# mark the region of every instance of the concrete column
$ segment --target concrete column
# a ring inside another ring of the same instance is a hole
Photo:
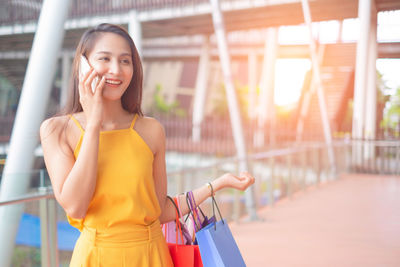
[[[72,63],[71,58],[68,52],[64,52],[61,59],[62,61],[62,75],[61,79],[62,79],[61,83],[60,94],[60,107],[64,107],[66,103],[68,95],[68,91],[70,79],[71,63]]]
[[[17,112],[11,137],[9,151],[6,163],[3,172],[0,196],[0,200],[4,200],[17,197],[27,192],[30,180],[30,173],[34,159],[34,151],[37,145],[39,127],[44,117],[50,93],[62,42],[64,35],[64,25],[69,9],[70,0],[44,0],[38,23],[37,31],[35,35]],[[12,205],[0,208],[0,265],[5,267],[10,266],[17,230],[23,209],[23,205]]]
[[[364,138],[363,132],[364,132],[365,113],[366,93],[367,78],[368,54],[369,34],[371,26],[371,10],[372,0],[359,0],[358,15],[360,26],[360,31],[359,39],[357,43],[355,76],[354,93],[353,115],[352,130],[352,139],[360,139]],[[360,165],[362,158],[362,145],[356,143],[353,147],[353,164]]]
[[[343,31],[343,20],[338,20],[339,26],[337,38],[336,42],[338,43],[342,43],[343,41],[342,37]]]
[[[138,12],[135,10],[131,10],[129,14],[128,32],[133,40],[138,51],[140,56],[142,56],[142,28],[141,23],[138,16]]]
[[[199,62],[196,83],[193,109],[192,122],[192,140],[196,142],[200,141],[201,137],[201,123],[203,119],[208,81],[210,65],[210,50],[209,37],[204,35],[204,40],[199,60]]]
[[[264,146],[264,137],[266,129],[265,128],[266,122],[269,122],[270,143],[275,141],[273,137],[274,133],[275,108],[274,97],[275,68],[275,67],[278,44],[278,33],[277,28],[268,28],[267,31],[265,46],[264,51],[264,55],[261,78],[260,79],[260,94],[258,106],[258,127],[256,133],[256,146],[260,147]]]
[[[218,0],[210,0],[212,11],[212,15],[215,33],[217,41],[220,61],[224,77],[225,87],[227,97],[230,116],[234,140],[239,160],[239,172],[249,170],[249,166],[247,160],[247,154],[240,113],[236,93],[232,79],[230,57],[228,51],[227,41],[226,38],[223,18]],[[257,218],[256,210],[253,191],[253,187],[251,187],[245,191],[246,202],[246,206],[249,214],[250,220],[256,220]]]
[[[371,22],[369,34],[368,53],[367,77],[366,94],[366,104],[364,122],[364,138],[372,140],[376,138],[376,119],[377,97],[376,74],[377,45],[377,11],[373,6],[371,16]],[[367,144],[364,150],[365,151],[364,156],[366,158],[370,158],[374,156],[374,146]]]
[[[310,51],[312,63],[312,68],[317,88],[318,102],[321,116],[321,120],[323,128],[324,136],[327,147],[328,158],[329,160],[332,172],[335,173],[336,169],[334,153],[332,142],[331,132],[327,110],[325,100],[324,91],[320,75],[320,69],[316,47],[315,40],[312,33],[312,21],[310,9],[308,2],[308,0],[302,0],[302,6],[304,18],[309,30],[310,44]]]
[[[248,113],[250,118],[253,119],[256,117],[257,113],[256,107],[257,105],[257,80],[258,66],[258,62],[257,55],[255,50],[251,50],[249,54],[248,55],[248,79],[249,87],[248,100],[249,98]]]

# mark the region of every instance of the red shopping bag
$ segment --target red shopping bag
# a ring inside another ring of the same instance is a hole
[[[173,202],[176,209],[176,218],[175,222],[177,227],[176,236],[175,240],[178,240],[178,243],[167,243],[170,253],[173,262],[175,267],[203,267],[203,266],[198,245],[192,245],[178,244],[180,240],[184,240],[183,238],[181,224],[179,220],[179,211],[176,203],[176,199],[174,199]],[[178,238],[178,233],[180,234],[180,238]],[[166,235],[166,241],[168,238]],[[168,234],[168,231],[165,233]]]
[[[175,267],[203,267],[203,266],[198,245],[185,245],[175,244],[169,243],[168,246],[170,253],[171,257]]]

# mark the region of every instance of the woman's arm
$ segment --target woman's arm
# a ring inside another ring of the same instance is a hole
[[[64,126],[68,119],[53,118],[43,122],[40,129],[40,133],[45,163],[51,180],[55,196],[57,200],[71,218],[81,218],[85,217],[86,212],[93,195],[96,184],[97,168],[97,158],[99,138],[99,129],[95,127],[87,128],[84,135],[79,155],[75,161],[73,153],[67,141]]]
[[[95,93],[92,93],[91,84],[97,74],[93,69],[84,76],[80,78],[79,85],[79,90],[80,102],[83,108],[86,121],[86,127],[78,157],[75,161],[72,149],[67,140],[68,133],[68,128],[63,127],[69,122],[68,116],[54,118],[44,121],[40,128],[40,133],[45,163],[52,183],[55,196],[57,200],[71,218],[84,218],[91,200],[93,196],[96,185],[98,156],[99,138],[102,119],[103,107],[102,93],[105,81],[104,77],[98,82]]]
[[[156,131],[152,131],[156,134],[157,149],[154,157],[153,168],[153,173],[157,195],[161,209],[160,222],[163,223],[171,221],[175,219],[175,207],[167,198],[167,179],[165,161],[165,133],[163,127],[159,124]],[[223,175],[211,182],[214,192],[215,193],[224,188],[232,188],[244,191],[251,185],[253,184],[255,179],[248,172],[243,172],[239,177],[229,173]],[[196,204],[199,205],[204,202],[207,198],[211,196],[211,190],[208,185],[203,185],[203,186],[192,191],[193,193]],[[186,195],[179,195],[181,215],[182,216],[188,213],[189,209],[185,199]]]
[[[227,173],[210,182],[213,188],[214,194],[218,191],[224,188],[233,188],[244,191],[247,188],[254,183],[254,179],[249,173],[245,172],[240,176],[236,176],[230,173]],[[204,202],[207,198],[211,196],[211,189],[208,184],[206,184],[192,191],[197,206]],[[175,208],[170,201],[166,200],[162,213],[160,217],[160,222],[163,223],[175,220]],[[184,194],[181,194],[176,197],[179,197],[180,205],[181,217],[189,212],[189,207],[187,206],[186,197]]]

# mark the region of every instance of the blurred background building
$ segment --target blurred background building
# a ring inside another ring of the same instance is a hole
[[[204,148],[206,153],[232,155],[234,147],[230,131],[228,109],[211,17],[205,1],[111,1],[73,1],[65,27],[66,31],[48,108],[47,116],[54,115],[63,104],[68,86],[69,72],[75,47],[82,33],[88,28],[102,22],[110,22],[120,24],[133,31],[132,9],[141,25],[142,39],[139,44],[144,64],[144,110],[147,115],[158,117],[167,129],[168,145],[171,150],[186,151]],[[296,140],[296,130],[300,120],[303,124],[302,140],[324,140],[316,93],[307,99],[306,94],[310,90],[312,74],[307,31],[299,1],[277,1],[260,4],[256,1],[222,1],[226,23],[228,43],[232,60],[233,78],[239,99],[247,145],[250,151],[262,150],[272,145],[277,146]],[[326,1],[311,2],[314,34],[317,41],[328,115],[333,137],[341,137],[351,134],[354,78],[359,21],[357,17],[358,1]],[[0,24],[0,84],[1,88],[0,117],[0,140],[4,147],[9,140],[20,93],[41,6],[41,1],[2,1]],[[384,108],[389,101],[389,93],[394,94],[399,81],[391,81],[390,91],[387,75],[399,64],[399,11],[390,11],[397,8],[397,1],[377,1],[378,19],[378,63],[380,67],[376,128],[378,136],[383,136],[385,131],[392,137],[398,129],[393,121],[385,128],[381,127],[384,114]],[[275,64],[273,91],[275,113],[265,121],[264,136],[265,141],[258,145],[255,139],[260,108],[273,112],[271,106],[260,107],[259,98],[261,77],[266,43],[270,46],[276,46],[273,56]],[[205,79],[207,90],[201,126],[203,141],[217,140],[213,146],[196,145],[192,140],[192,123],[197,79]],[[199,63],[205,44],[209,58],[207,76],[199,77]],[[267,31],[272,28],[277,33],[268,35]],[[302,108],[305,109],[304,120],[300,118]]]

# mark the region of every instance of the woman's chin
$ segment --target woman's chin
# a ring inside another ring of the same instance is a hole
[[[113,101],[120,100],[123,94],[123,91],[119,90],[104,90],[103,93],[103,98],[106,100]]]

